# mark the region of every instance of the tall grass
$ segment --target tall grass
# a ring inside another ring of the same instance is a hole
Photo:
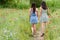
[[[14,10],[10,9],[1,9],[0,12],[1,12],[0,15],[0,40],[32,40],[32,37],[29,35],[31,35],[31,31],[30,26],[31,28],[28,17],[28,12],[27,14],[28,10],[23,11],[25,10],[18,10],[12,9]],[[26,19],[27,19],[27,20],[26,21]]]
[[[59,9],[60,7],[60,2],[59,4],[60,0],[46,0],[47,5],[51,10],[53,12],[57,9]]]
[[[52,17],[49,19],[50,21],[49,25],[47,26],[46,31],[45,40],[60,40],[60,33],[59,35],[60,31],[59,33],[60,28],[59,30],[59,23],[60,25],[59,21],[60,19],[59,20],[60,16],[60,2],[59,4],[60,0],[46,0],[46,2],[48,6],[49,10],[50,8],[50,13]]]

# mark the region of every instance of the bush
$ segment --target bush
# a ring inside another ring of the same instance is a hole
[[[26,4],[22,4],[22,3],[16,6],[18,7],[15,8],[24,9],[28,9],[29,7],[30,6]]]
[[[57,11],[55,10],[60,8],[60,0],[53,0],[49,1],[50,0],[46,1],[47,5],[51,10],[52,12]]]
[[[25,8],[25,9],[29,8],[30,5],[29,0],[24,1],[26,0],[0,0],[0,8],[17,8],[21,9]]]
[[[52,0],[50,1],[46,1],[46,2],[48,6],[48,7],[53,8],[60,8],[60,2],[59,4],[60,0],[56,1],[58,0]]]
[[[40,7],[41,2],[43,1],[41,0],[30,0],[30,4],[33,4],[31,3],[35,2],[37,7]]]
[[[0,0],[0,5],[5,4],[7,2],[4,0]]]

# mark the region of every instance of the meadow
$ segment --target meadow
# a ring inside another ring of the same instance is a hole
[[[29,9],[17,9],[13,8],[15,9],[11,8],[0,8],[0,40],[33,40],[33,37],[31,35],[31,24],[29,22]],[[50,1],[46,0],[47,3],[50,10],[50,12],[51,16],[49,20],[50,20],[50,21],[46,28],[45,36],[45,40],[60,40],[60,8],[58,7],[60,7],[59,3],[60,5],[59,1],[54,0],[56,1]],[[40,25],[38,22],[37,27],[37,32],[40,27]],[[26,3],[25,0],[24,2]],[[57,3],[54,3],[55,2]]]

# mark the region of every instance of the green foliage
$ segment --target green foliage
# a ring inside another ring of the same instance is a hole
[[[0,0],[0,4],[5,4],[6,2],[6,0]]]
[[[31,26],[30,26],[28,14],[27,15],[28,10],[22,10],[10,9],[0,9],[1,13],[0,14],[0,40],[32,40],[32,37],[30,36],[31,34]],[[24,12],[23,13],[23,11],[24,11]],[[26,19],[27,19],[27,20],[26,21]]]
[[[54,8],[52,7],[56,8],[60,8],[60,2],[59,4],[60,0],[54,0],[48,1],[46,0],[46,2],[49,8]]]
[[[0,4],[1,6],[0,7],[4,8],[8,8],[6,7],[11,8],[18,8],[22,9],[25,8],[25,9],[29,8],[29,0],[0,0]]]
[[[60,0],[46,0],[47,5],[49,9],[51,9],[52,12],[56,11],[57,7],[59,10],[60,6],[60,2],[59,4]]]
[[[40,7],[41,2],[43,1],[41,0],[30,0],[30,4],[33,4],[31,3],[35,2],[37,7]]]

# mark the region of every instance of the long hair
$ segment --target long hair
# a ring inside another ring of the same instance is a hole
[[[33,12],[37,11],[36,10],[36,4],[34,3],[32,3],[31,8],[33,8]]]
[[[46,2],[44,1],[42,1],[41,5],[44,10],[48,9],[47,8]]]

